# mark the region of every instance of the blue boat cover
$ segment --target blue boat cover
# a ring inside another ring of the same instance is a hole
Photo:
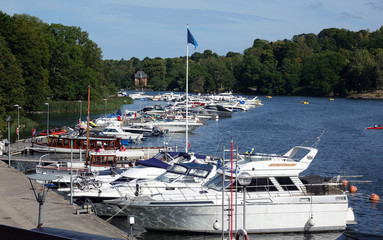
[[[204,164],[192,162],[187,162],[189,163],[175,163],[176,165],[180,165],[185,167],[189,169],[199,169],[203,170],[210,171],[213,169],[213,166],[208,164]]]
[[[153,167],[166,169],[171,166],[165,162],[162,161],[155,158],[149,158],[151,159],[143,160],[138,160],[137,163],[141,165],[149,167]]]
[[[181,152],[165,152],[172,157],[178,156],[180,153]]]
[[[195,154],[194,155],[195,157],[199,159],[206,159],[207,155]]]

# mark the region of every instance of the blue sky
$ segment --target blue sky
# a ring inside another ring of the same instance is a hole
[[[245,49],[251,47],[254,40],[258,38],[270,41],[290,39],[295,35],[305,33],[312,33],[317,34],[325,28],[343,28],[353,31],[364,29],[375,31],[383,25],[383,0],[291,0],[197,0],[189,1],[181,0],[64,0],[0,0],[0,10],[10,15],[25,13],[37,17],[46,23],[59,23],[69,26],[77,26],[88,33],[91,40],[97,43],[102,50],[104,59],[129,59],[134,56],[142,60],[146,57],[172,58],[186,55],[186,23],[200,46],[195,51],[202,52],[208,49],[220,55],[225,55],[230,51],[242,53]],[[195,47],[189,47],[189,56],[193,53]]]

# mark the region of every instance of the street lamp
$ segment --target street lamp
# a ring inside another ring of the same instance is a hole
[[[49,103],[45,103],[43,104],[47,105],[47,142],[48,144],[49,136]]]
[[[17,144],[17,148],[19,148],[19,140],[20,140],[19,136],[20,132],[19,134],[20,129],[20,125],[19,122],[20,124],[19,119],[19,111],[21,107],[17,104],[13,105],[16,107],[17,107],[18,112],[18,116],[17,131],[17,137],[18,137],[17,141],[18,139]]]
[[[80,113],[79,124],[79,128],[81,125],[82,119],[81,121],[82,117],[82,100],[78,100],[78,101],[80,104]]]
[[[27,175],[27,176],[29,180],[34,194],[36,199],[39,204],[38,223],[37,228],[41,228],[43,224],[42,221],[42,208],[49,190],[49,188],[51,185],[52,181],[57,179],[58,178],[56,175],[44,174],[29,174],[31,175]],[[35,187],[32,181],[33,180],[43,182],[42,187]]]
[[[10,138],[10,123],[12,119],[11,116],[7,116],[6,118],[6,122],[8,122],[8,153],[9,167],[11,167],[11,161],[10,146],[11,145]]]
[[[134,239],[133,234],[133,226],[135,222],[135,219],[133,215],[128,215],[129,223],[130,227],[130,231],[128,239],[132,240]]]
[[[105,102],[105,117],[106,119],[106,115],[107,103],[107,99],[103,99]]]
[[[238,177],[238,181],[243,187],[243,229],[246,230],[246,186],[247,186],[251,183],[252,179],[251,175],[247,172],[241,172]]]

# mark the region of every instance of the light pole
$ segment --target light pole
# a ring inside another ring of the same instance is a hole
[[[46,199],[47,193],[48,195],[49,188],[53,180],[56,180],[58,177],[54,175],[46,174],[30,174],[32,175],[27,175],[27,176],[29,180],[34,194],[36,199],[39,204],[38,221],[38,223],[37,228],[41,228],[43,224],[42,221],[43,209],[43,205]],[[33,184],[32,180],[43,182],[42,186],[41,187],[37,187]]]
[[[106,119],[106,115],[107,103],[107,99],[103,99],[105,102],[105,117]]]
[[[82,117],[82,100],[77,101],[80,102],[80,114],[79,123],[79,127],[81,127]]]
[[[8,153],[9,167],[11,167],[11,160],[10,147],[11,143],[10,140],[10,123],[12,119],[11,116],[8,116],[7,115],[6,120],[8,123]]]
[[[238,181],[243,187],[243,229],[246,230],[246,186],[247,186],[251,183],[252,179],[251,175],[247,172],[241,172],[238,177]]]
[[[47,142],[48,144],[49,136],[49,103],[45,103],[43,104],[47,105]]]
[[[19,140],[20,140],[19,136],[20,132],[19,134],[20,128],[19,115],[19,111],[21,107],[17,104],[13,105],[16,107],[17,107],[18,112],[18,116],[17,131],[17,141],[18,139],[17,144],[17,148],[19,148]]]

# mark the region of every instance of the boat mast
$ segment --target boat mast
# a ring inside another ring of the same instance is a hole
[[[188,32],[189,34],[188,27],[188,23],[187,26],[187,42],[186,59],[186,136],[185,151],[187,154],[188,150],[188,49],[189,37]]]
[[[86,166],[88,166],[89,149],[90,144],[89,137],[89,130],[90,108],[90,85],[88,85],[88,97],[87,114],[87,140],[86,157]]]

